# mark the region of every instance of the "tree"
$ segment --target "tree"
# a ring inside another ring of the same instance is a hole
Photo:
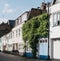
[[[29,41],[30,47],[32,48],[32,52],[34,59],[36,56],[37,48],[36,48],[38,41],[39,38],[41,38],[45,37],[43,38],[47,37],[48,33],[47,31],[48,27],[48,16],[45,12],[44,14],[40,15],[29,20],[23,24],[22,30],[24,42],[26,43],[26,41]],[[25,49],[26,49],[26,48],[25,47]]]

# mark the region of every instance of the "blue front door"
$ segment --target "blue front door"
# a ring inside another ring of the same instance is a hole
[[[48,44],[47,40],[41,40],[39,44],[39,58],[42,59],[48,59]]]

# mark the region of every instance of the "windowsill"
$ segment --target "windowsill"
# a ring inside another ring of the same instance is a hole
[[[60,25],[56,25],[54,26],[51,27],[55,27],[60,26]]]

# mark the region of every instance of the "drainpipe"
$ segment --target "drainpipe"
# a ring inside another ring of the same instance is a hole
[[[48,13],[47,11],[48,15],[48,61],[50,59],[49,52],[49,41],[50,33],[49,35],[50,31],[50,25],[49,14],[49,9],[50,3],[48,1],[47,6],[48,11],[47,9]]]

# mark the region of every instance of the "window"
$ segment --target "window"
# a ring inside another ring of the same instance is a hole
[[[47,40],[40,40],[40,43],[47,43]]]
[[[10,38],[10,32],[9,34],[9,40]]]
[[[54,13],[53,16],[53,26],[57,26],[60,25],[60,12],[58,13]]]
[[[16,37],[16,31],[14,31],[14,37]]]
[[[57,25],[60,25],[60,13],[58,13],[57,20]]]
[[[19,30],[19,37],[20,35],[20,28]]]
[[[10,40],[12,37],[12,33],[10,33],[9,36]]]
[[[11,39],[12,37],[12,31],[11,33]]]
[[[57,24],[57,14],[55,12],[53,15],[53,26],[56,26]]]
[[[17,29],[16,31],[16,37],[17,35]]]
[[[22,19],[20,15],[19,20],[19,24],[22,23]]]
[[[19,37],[20,35],[20,29],[17,29],[16,32],[16,37]]]
[[[14,32],[12,32],[12,36],[14,37]]]

